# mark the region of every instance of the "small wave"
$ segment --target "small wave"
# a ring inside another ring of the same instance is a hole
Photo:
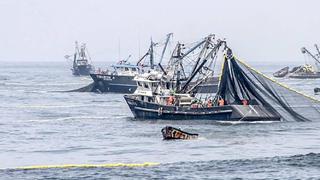
[[[26,121],[35,122],[40,122],[55,121],[64,121],[73,120],[88,119],[105,119],[108,117],[103,117],[87,116],[74,116],[72,117],[67,117],[52,119],[40,119],[32,120],[28,120]]]
[[[77,85],[83,85],[83,83],[52,83],[44,84],[40,84],[36,82],[32,83],[18,83],[9,82],[5,83],[5,85],[14,86],[20,87],[41,86],[62,86]]]
[[[223,167],[227,167],[236,170],[234,171],[241,169],[247,169],[248,171],[252,170],[256,168],[264,168],[267,166],[271,168],[274,167],[276,168],[280,166],[296,167],[303,168],[301,167],[309,168],[313,167],[320,168],[320,153],[310,153],[306,154],[301,154],[289,156],[280,156],[260,158],[250,159],[242,159],[220,160],[203,161],[189,162],[185,162],[173,163],[170,165],[175,164],[186,164],[184,165],[190,164],[204,166],[209,166],[212,168],[216,168],[218,169]]]
[[[216,121],[217,123],[224,124],[238,125],[239,124],[267,124],[274,123],[278,123],[281,121]]]
[[[30,105],[14,106],[4,106],[2,107],[9,108],[38,108],[36,109],[40,108],[43,109],[60,108],[71,108],[88,107],[92,107],[92,104],[83,104],[81,105]],[[94,104],[94,107],[116,107],[115,105],[107,104]]]

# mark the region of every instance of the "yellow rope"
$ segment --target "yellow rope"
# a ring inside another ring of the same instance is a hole
[[[319,100],[307,95],[302,93],[302,92],[297,91],[279,82],[278,82],[275,80],[263,74],[257,70],[251,67],[243,61],[237,58],[235,58],[236,60],[251,70],[260,75],[276,84],[277,84],[290,91],[294,92],[312,100],[318,103],[320,103],[320,101]]]
[[[144,163],[134,163],[130,164],[124,163],[120,163],[102,164],[73,164],[55,165],[42,165],[30,166],[26,166],[14,168],[15,169],[25,170],[42,169],[48,169],[57,168],[61,169],[70,168],[104,168],[123,167],[140,167],[155,166],[160,164],[158,163],[146,162]]]

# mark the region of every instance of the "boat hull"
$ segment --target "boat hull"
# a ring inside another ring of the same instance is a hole
[[[302,79],[316,79],[320,78],[320,73],[315,73],[317,74],[293,74],[289,75],[289,78]]]
[[[73,75],[78,76],[89,76],[92,71],[93,71],[93,67],[90,65],[80,65],[73,67],[72,72]]]
[[[153,103],[137,100],[137,96],[131,95],[125,95],[124,97],[129,107],[135,118],[140,119],[148,119],[171,120],[203,120],[226,121],[280,121],[281,117],[277,114],[273,112],[268,111],[262,107],[254,106],[231,105],[221,106],[216,106],[209,108],[196,108],[173,106],[161,105]]]
[[[134,76],[123,76],[104,74],[90,74],[90,75],[94,82],[94,90],[101,93],[109,93],[107,92],[114,93],[124,93],[129,94],[133,93],[136,89],[137,88],[136,83],[137,82],[133,81]]]
[[[135,76],[122,76],[109,74],[93,73],[95,74],[90,74],[90,75],[93,80],[95,85],[93,90],[102,93],[115,93],[132,94],[137,88],[136,81],[133,80]],[[198,85],[197,92],[200,93],[214,93],[217,91],[218,87],[218,79],[216,78],[214,79],[210,79],[210,81],[199,86]],[[191,82],[191,86],[197,83],[193,82],[192,84]]]

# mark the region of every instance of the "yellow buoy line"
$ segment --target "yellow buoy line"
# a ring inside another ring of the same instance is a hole
[[[150,162],[146,162],[144,163],[117,163],[99,164],[72,164],[54,165],[41,165],[29,166],[25,166],[13,168],[9,168],[9,169],[14,170],[28,170],[47,169],[58,169],[77,168],[106,168],[125,167],[142,167],[155,166],[161,164],[159,163]]]

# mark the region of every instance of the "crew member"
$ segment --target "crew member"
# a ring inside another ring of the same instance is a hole
[[[223,98],[220,98],[218,102],[219,104],[219,106],[224,106],[225,102]]]
[[[242,102],[243,105],[245,106],[249,104],[248,101],[249,100],[243,99]]]
[[[207,105],[208,108],[211,108],[212,106],[212,101],[213,100],[209,99]]]
[[[174,101],[174,97],[173,96],[169,96],[167,100],[167,105],[172,105]]]

